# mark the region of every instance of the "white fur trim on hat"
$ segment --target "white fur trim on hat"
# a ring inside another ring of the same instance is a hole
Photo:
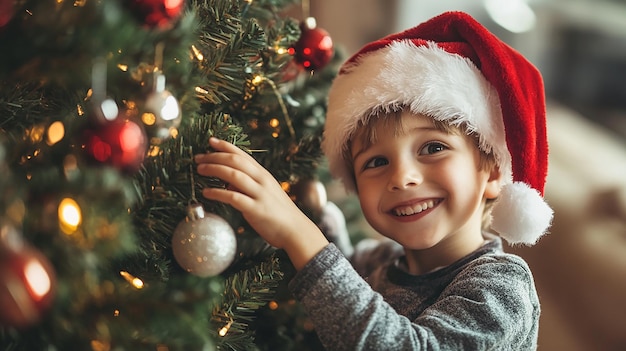
[[[344,67],[343,73],[337,76],[329,92],[328,109],[322,147],[327,157],[331,174],[342,181],[347,191],[355,191],[353,176],[343,157],[349,142],[360,122],[364,122],[376,113],[392,111],[400,106],[408,106],[412,112],[427,115],[435,119],[453,124],[467,123],[468,130],[478,135],[480,148],[487,152],[493,152],[506,185],[512,181],[511,157],[507,148],[501,109],[497,92],[470,60],[464,57],[446,52],[434,43],[424,46],[417,46],[409,41],[396,41],[386,47],[361,55],[354,64]]]

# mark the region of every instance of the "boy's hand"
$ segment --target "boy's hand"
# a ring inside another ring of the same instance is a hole
[[[203,196],[209,199],[226,203],[240,211],[248,222],[270,245],[285,249],[296,269],[300,269],[328,243],[319,229],[293,202],[281,187],[277,180],[251,156],[231,143],[213,137],[208,140],[210,145],[215,151],[210,153],[195,155],[199,175],[217,177],[230,184],[229,188],[203,188]]]

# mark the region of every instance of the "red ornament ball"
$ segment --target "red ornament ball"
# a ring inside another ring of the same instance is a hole
[[[37,323],[53,302],[56,290],[56,277],[54,269],[46,257],[38,250],[24,243],[12,227],[0,227],[0,263],[0,324],[20,328],[26,328]]]
[[[114,121],[87,129],[84,134],[84,143],[85,149],[90,158],[98,163],[111,165],[124,172],[133,173],[138,171],[144,159],[148,145],[146,133],[143,127],[133,121],[119,118]]]
[[[317,27],[314,18],[310,17],[300,24],[301,36],[294,46],[288,50],[294,57],[297,62],[304,68],[310,71],[322,68],[332,59],[334,52],[334,48],[332,40],[328,32],[323,29]]]
[[[169,27],[182,13],[184,8],[184,0],[133,0],[125,2],[135,17],[148,27],[165,28]]]
[[[1,28],[7,24],[13,17],[15,9],[14,10],[15,5],[15,1],[13,0],[0,0],[0,28]]]

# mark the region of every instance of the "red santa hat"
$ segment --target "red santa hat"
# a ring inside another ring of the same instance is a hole
[[[543,80],[538,70],[519,53],[500,40],[470,16],[461,12],[447,12],[415,27],[368,44],[344,63],[329,92],[328,108],[322,147],[328,159],[330,172],[342,181],[348,191],[355,191],[354,179],[344,157],[349,142],[358,125],[381,112],[394,110],[401,106],[407,106],[411,111],[453,124],[465,124],[469,131],[478,135],[480,148],[486,152],[493,153],[503,177],[503,187],[492,211],[492,228],[510,243],[532,245],[548,230],[554,213],[543,198],[548,162],[548,151]]]

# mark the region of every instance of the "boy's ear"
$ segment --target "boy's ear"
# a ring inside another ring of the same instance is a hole
[[[502,181],[502,176],[498,166],[493,166],[488,179],[484,194],[485,199],[494,199],[498,197],[500,193],[502,186],[501,187]]]

